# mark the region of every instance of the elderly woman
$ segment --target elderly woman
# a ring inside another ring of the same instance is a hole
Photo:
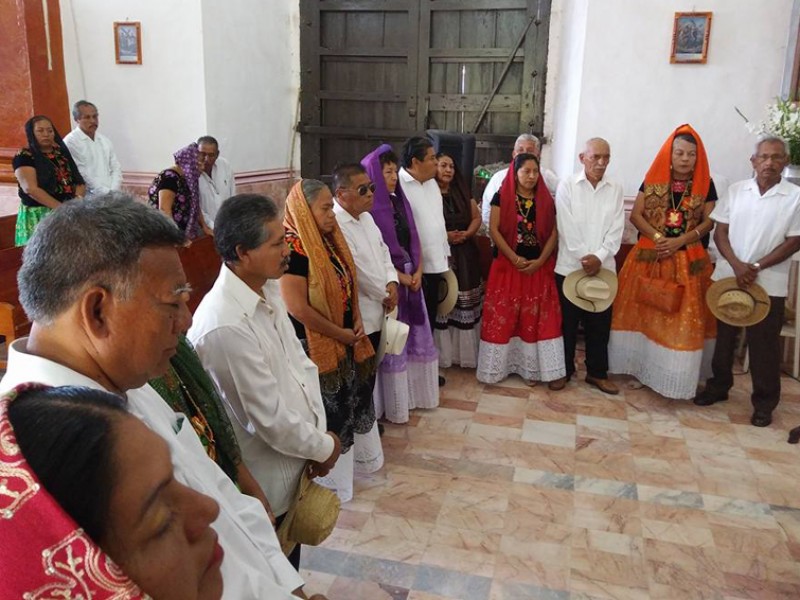
[[[717,197],[704,147],[698,134],[688,125],[682,125],[670,134],[649,169],[635,201],[630,220],[640,233],[639,240],[628,256],[620,273],[618,294],[614,304],[609,349],[609,371],[634,375],[641,383],[668,398],[688,399],[695,397],[704,351],[712,353],[716,330],[716,321],[706,306],[705,295],[709,285],[712,267],[702,241],[714,226],[709,217]],[[660,304],[646,294],[657,283],[667,287],[674,306],[666,306],[667,292],[660,292]]]
[[[220,568],[224,556],[211,525],[220,511],[215,501],[175,481],[168,445],[139,420],[126,412],[124,398],[98,390],[75,387],[50,388],[26,383],[0,399],[0,465],[4,494],[0,494],[4,518],[0,519],[0,577],[4,598],[78,597],[99,599],[116,598],[167,600],[217,600],[222,597],[223,583]]]
[[[198,225],[207,236],[212,234],[205,224],[200,207],[199,180],[202,169],[202,161],[197,144],[193,142],[174,153],[175,164],[159,173],[156,177],[148,190],[149,204],[161,211],[171,218],[186,235],[187,240],[192,240],[199,236]]]
[[[392,423],[406,423],[409,419],[409,410],[417,408],[434,408],[439,405],[438,355],[430,328],[421,287],[422,267],[421,248],[411,208],[398,181],[398,159],[388,144],[383,144],[361,160],[375,187],[373,207],[371,214],[389,250],[399,281],[397,319],[409,325],[409,334],[405,348],[397,355],[385,355],[379,369],[378,384],[376,388],[376,402],[379,411]]]
[[[449,367],[453,364],[471,368],[476,368],[480,333],[481,304],[482,288],[479,250],[474,237],[481,225],[481,214],[470,192],[468,185],[451,156],[443,152],[436,155],[438,162],[436,179],[442,194],[444,218],[451,252],[450,263],[458,283],[458,295],[455,307],[447,316],[437,318],[435,334],[439,355],[439,367]]]
[[[25,245],[40,221],[52,210],[59,207],[63,202],[85,196],[85,183],[68,149],[48,117],[42,116],[35,116],[24,124],[28,147],[20,150],[11,161],[19,186],[20,207],[18,213],[15,234],[15,245],[20,246]]]
[[[340,438],[343,455],[324,483],[337,490],[341,499],[352,495],[352,452],[348,463],[344,455],[353,445],[355,434],[368,434],[376,421],[372,396],[375,368],[375,352],[363,329],[358,303],[356,271],[351,253],[335,218],[332,194],[325,184],[317,180],[305,179],[295,185],[287,196],[284,223],[290,254],[288,270],[279,280],[281,293],[298,335],[311,359],[318,367],[322,398],[327,419],[327,428]]]
[[[486,289],[477,372],[478,381],[495,384],[514,372],[533,385],[537,381],[546,381],[550,390],[562,390],[566,383],[566,371],[561,324],[561,313],[554,272],[557,237],[554,201],[539,174],[539,161],[535,155],[524,153],[516,156],[499,191],[491,201],[490,234],[498,252],[491,267]]]

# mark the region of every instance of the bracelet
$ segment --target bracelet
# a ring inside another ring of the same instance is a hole
[[[663,236],[660,232],[656,232],[653,236],[653,241],[658,242]]]

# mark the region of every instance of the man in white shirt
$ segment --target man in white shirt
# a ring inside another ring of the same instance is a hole
[[[783,322],[785,298],[788,292],[789,258],[800,249],[800,188],[781,178],[781,173],[788,162],[788,148],[781,138],[765,137],[757,143],[751,162],[756,174],[754,178],[732,184],[725,196],[719,200],[710,217],[716,222],[714,239],[720,256],[711,279],[716,280],[735,276],[739,286],[745,288],[754,283],[764,288],[770,298],[770,309],[766,318],[757,324],[746,328],[752,385],[751,401],[754,409],[750,424],[764,428],[772,422],[772,413],[780,401],[780,333]],[[713,377],[706,382],[706,387],[693,401],[702,407],[726,400],[733,383],[732,369],[736,335],[739,329],[718,320],[716,345],[712,362]]]
[[[383,241],[381,233],[369,212],[372,207],[374,186],[362,165],[358,163],[349,163],[335,166],[333,174],[334,214],[351,251],[357,272],[359,303],[364,331],[377,351],[385,314],[393,310],[398,301],[398,278],[388,248]]]
[[[556,197],[556,211],[559,245],[555,274],[561,305],[567,381],[575,373],[575,353],[578,325],[583,322],[586,345],[586,382],[609,394],[618,394],[618,387],[608,380],[608,345],[612,316],[612,307],[600,312],[585,311],[566,298],[563,291],[564,278],[571,273],[581,269],[588,275],[596,275],[602,267],[616,273],[615,256],[620,247],[624,228],[624,209],[623,188],[620,183],[609,180],[605,175],[611,156],[609,142],[600,138],[588,139],[579,157],[583,169],[561,182]]]
[[[213,287],[198,306],[188,336],[223,398],[245,461],[266,494],[280,525],[291,505],[304,467],[311,460],[313,475],[326,475],[341,454],[341,445],[335,433],[326,432],[326,416],[321,395],[317,368],[304,351],[295,333],[276,282],[287,270],[289,253],[279,212],[272,199],[256,194],[241,194],[226,200],[216,217],[214,242],[224,263]],[[300,548],[298,544],[289,559],[299,569]]]
[[[94,104],[84,100],[80,100],[73,105],[72,114],[77,126],[63,139],[86,183],[87,189],[87,194],[102,194],[120,190],[122,183],[122,170],[110,140],[97,131],[99,124],[99,117],[97,109]]]
[[[441,193],[435,178],[438,166],[433,145],[426,137],[412,137],[404,143],[400,158],[402,165],[398,175],[399,179],[398,183],[402,188],[410,204],[420,240],[423,270],[422,287],[430,326],[433,332],[438,301],[438,289],[441,275],[449,269],[448,260],[450,253],[443,211],[443,202]]]
[[[491,209],[491,202],[495,194],[499,191],[508,171],[508,166],[495,173],[486,185],[482,198],[481,210],[483,223],[488,229]],[[512,154],[512,161],[518,154],[532,154],[539,159],[541,154],[541,142],[535,135],[525,133],[520,135],[515,142]],[[559,183],[558,178],[554,172],[540,165],[540,174],[553,197],[557,197],[557,190]]]
[[[189,420],[174,412],[146,382],[166,372],[177,345],[179,336],[192,320],[187,305],[190,290],[176,248],[184,243],[184,236],[167,217],[126,195],[114,193],[82,202],[66,204],[38,227],[27,248],[18,277],[20,301],[33,323],[29,337],[16,340],[10,347],[7,371],[0,384],[3,393],[21,382],[35,381],[54,386],[81,385],[125,396],[129,411],[168,442],[177,480],[213,498],[220,506],[220,515],[213,525],[226,555],[222,565],[225,599],[291,599],[293,589],[299,592],[303,582],[284,556],[262,503],[242,494],[207,454]]]
[[[202,170],[199,181],[200,205],[202,214],[209,231],[213,230],[216,216],[222,204],[226,199],[235,195],[235,177],[230,164],[225,158],[220,156],[219,145],[214,137],[207,135],[197,139],[199,157],[202,164]]]

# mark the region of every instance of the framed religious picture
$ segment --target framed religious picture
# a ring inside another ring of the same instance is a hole
[[[703,64],[707,62],[707,56],[712,16],[712,12],[675,12],[672,40],[670,63],[699,63]]]
[[[142,64],[141,35],[141,29],[140,22],[114,22],[114,32],[116,64]]]

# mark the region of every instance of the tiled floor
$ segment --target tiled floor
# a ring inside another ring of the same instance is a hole
[[[336,531],[320,548],[304,548],[303,571],[311,591],[325,593],[332,600],[497,600],[690,599],[800,599],[800,446],[786,444],[788,429],[800,424],[800,382],[783,379],[783,399],[771,428],[750,427],[749,375],[739,375],[729,402],[701,409],[686,401],[668,401],[647,389],[629,389],[629,379],[615,380],[624,388],[619,397],[608,396],[574,379],[563,392],[550,392],[543,384],[531,389],[515,376],[498,386],[479,385],[471,370],[449,369],[439,409],[415,412],[408,426],[387,425],[383,440],[387,464],[378,474],[357,479],[354,500],[344,506]]]

